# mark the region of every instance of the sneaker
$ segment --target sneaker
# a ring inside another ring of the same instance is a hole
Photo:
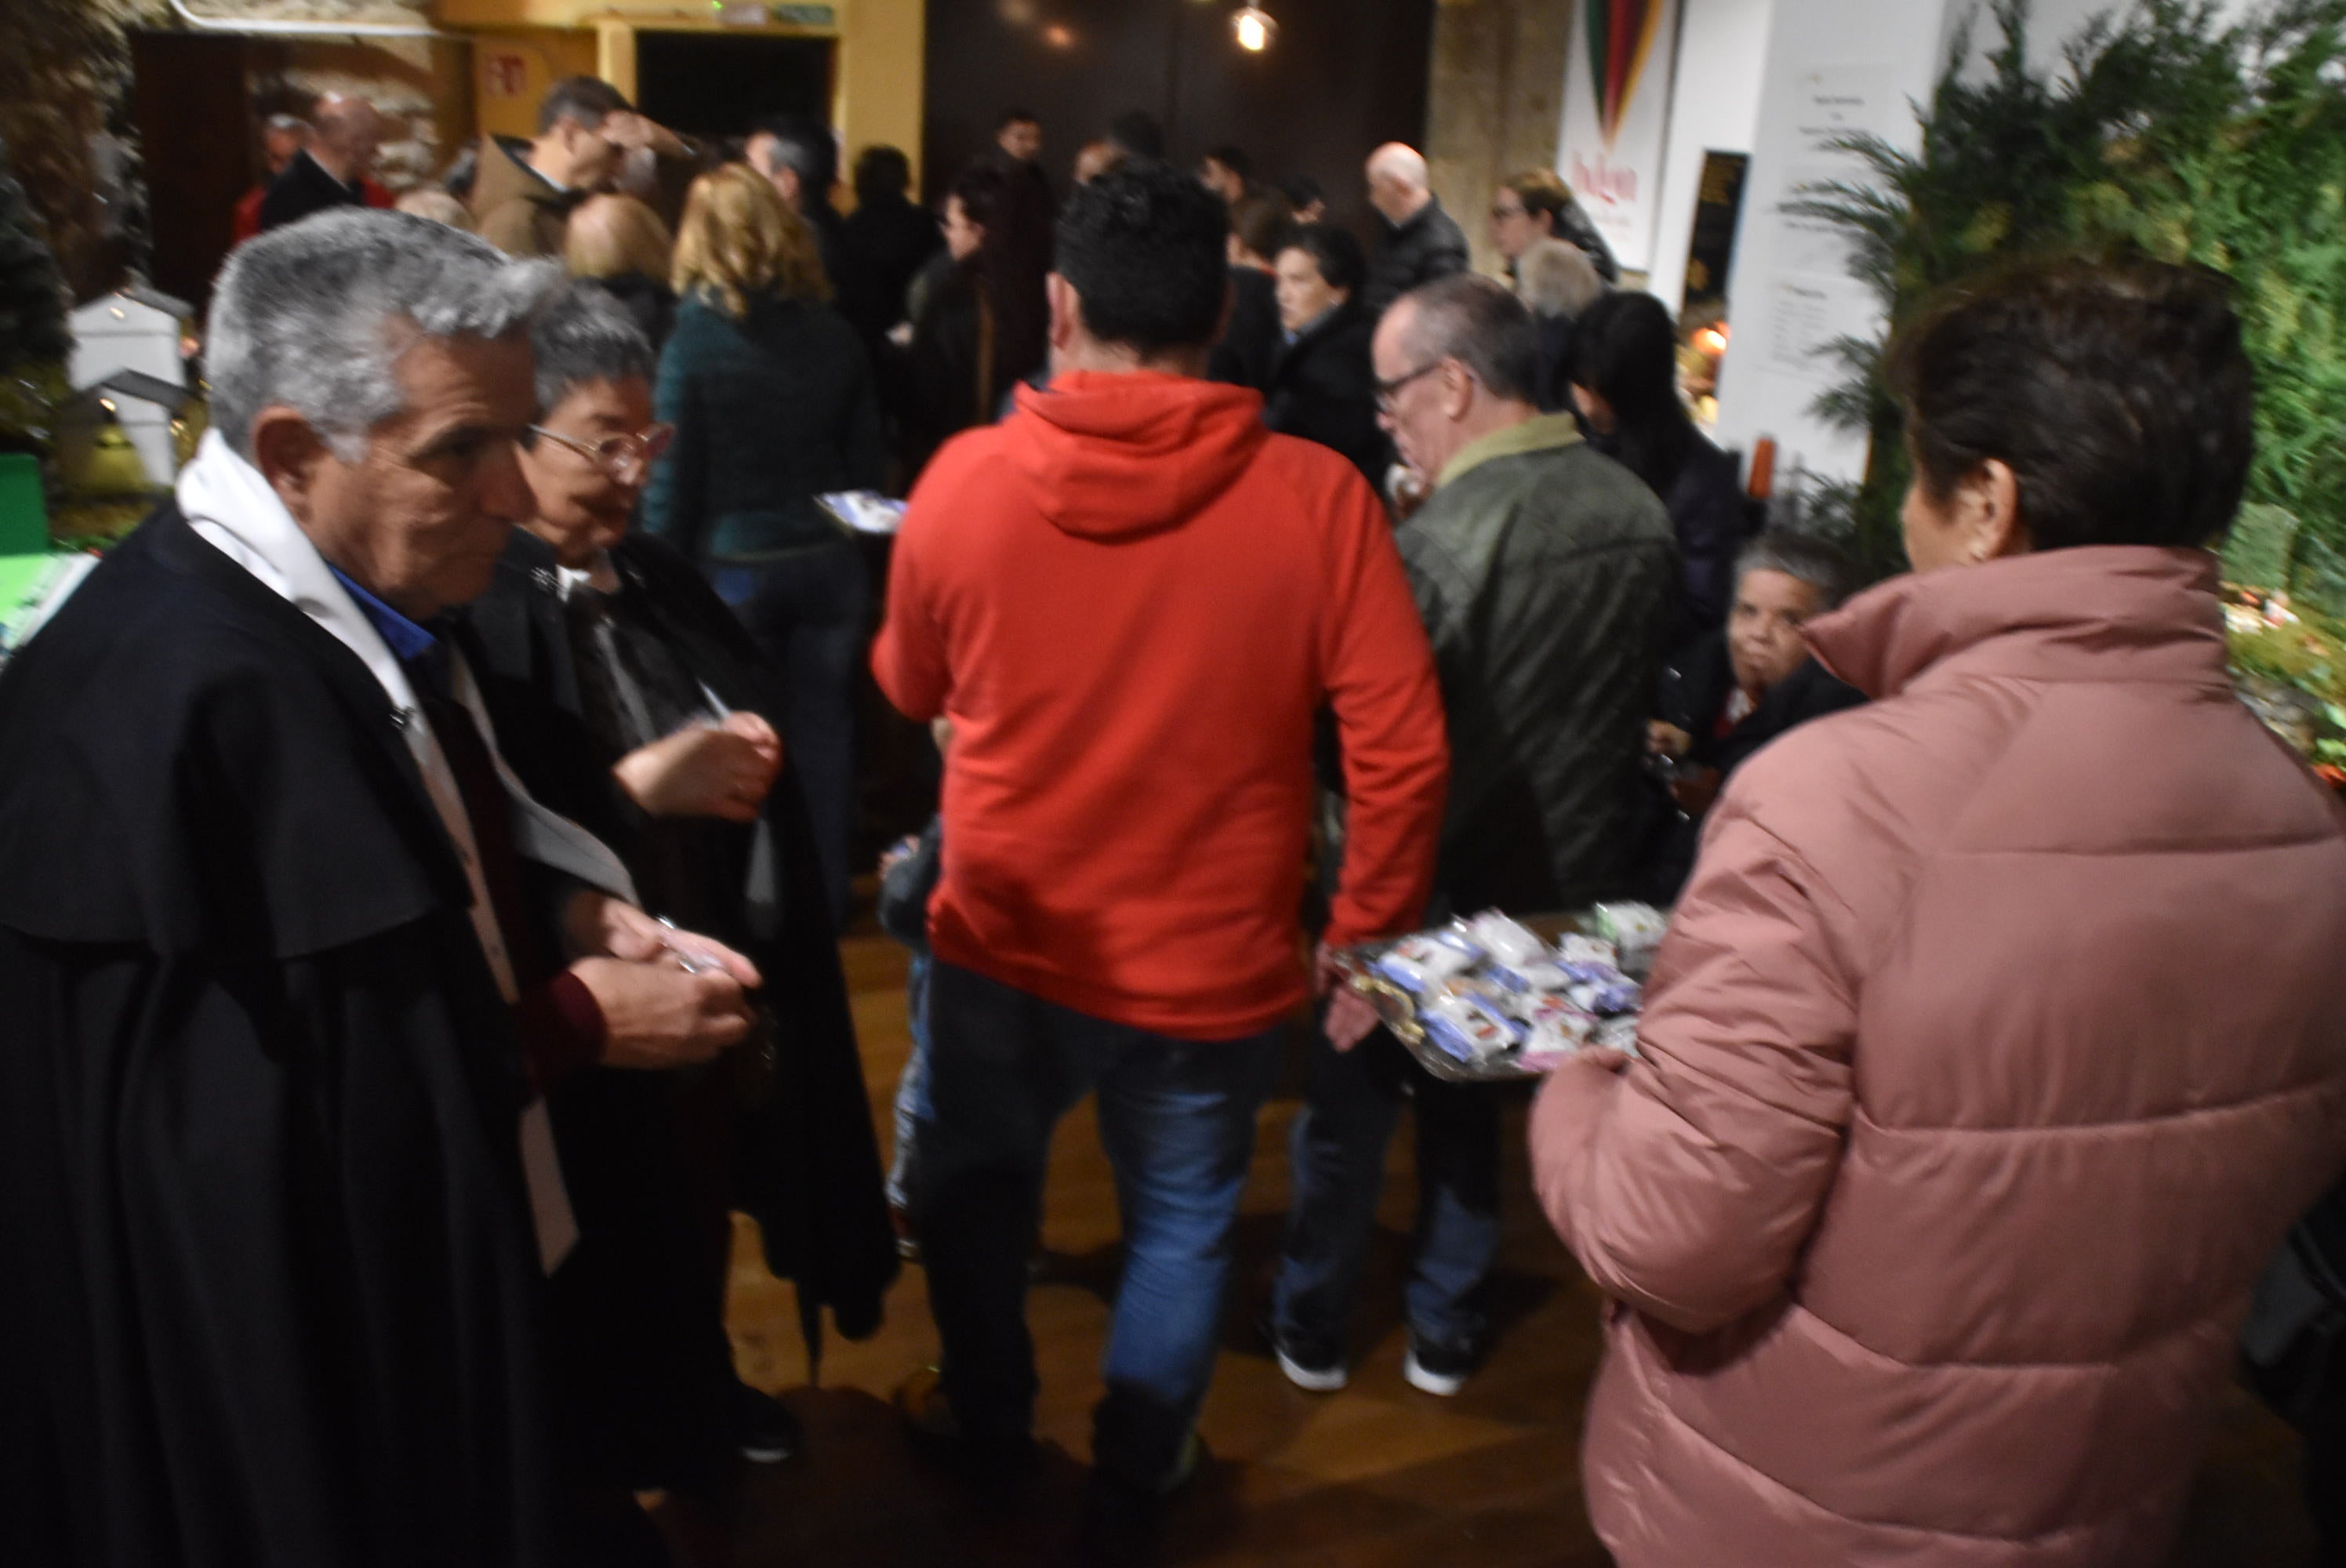
[[[741,1457],[753,1463],[775,1463],[790,1458],[804,1446],[803,1428],[796,1416],[778,1400],[745,1384],[738,1384],[734,1399],[734,1418]]]
[[[1267,1310],[1258,1319],[1257,1329],[1271,1350],[1280,1370],[1294,1385],[1308,1391],[1324,1393],[1342,1390],[1349,1382],[1349,1369],[1341,1357],[1281,1335],[1271,1314]]]
[[[917,1265],[921,1260],[921,1249],[906,1208],[892,1203],[889,1209],[896,1252],[901,1260]]]
[[[1479,1358],[1473,1347],[1433,1340],[1411,1332],[1402,1370],[1405,1381],[1411,1386],[1431,1395],[1447,1398],[1459,1393],[1476,1369]]]

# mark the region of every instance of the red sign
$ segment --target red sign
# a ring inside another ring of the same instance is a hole
[[[506,51],[490,53],[484,58],[482,69],[485,93],[490,98],[517,98],[524,96],[527,78],[527,60],[522,53]]]

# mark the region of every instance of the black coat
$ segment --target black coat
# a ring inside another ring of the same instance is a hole
[[[1389,445],[1377,423],[1374,376],[1370,354],[1374,323],[1357,305],[1348,301],[1281,350],[1271,370],[1266,392],[1265,421],[1273,431],[1305,438],[1335,450],[1355,464],[1373,486],[1380,485],[1389,461]]]
[[[678,308],[678,298],[665,281],[638,271],[590,280],[617,300],[643,331],[656,354],[662,351],[673,330]]]
[[[1601,234],[1576,200],[1566,203],[1551,227],[1554,236],[1576,246],[1586,255],[1600,277],[1607,285],[1618,285],[1619,265]]]
[[[1359,299],[1372,322],[1401,295],[1423,283],[1469,270],[1470,252],[1466,236],[1436,199],[1429,199],[1425,207],[1401,226],[1386,226]]]
[[[1210,353],[1209,378],[1222,382],[1266,390],[1271,367],[1283,344],[1274,275],[1256,267],[1233,267],[1229,270],[1231,288],[1231,309],[1227,329]]]
[[[296,154],[270,184],[260,209],[260,229],[264,232],[337,207],[364,207],[363,188],[343,183],[327,171],[306,150]]]
[[[897,1265],[852,1014],[811,830],[794,774],[786,765],[768,799],[764,820],[773,849],[770,880],[750,889],[751,830],[716,821],[685,824],[716,841],[690,886],[677,887],[672,860],[655,867],[648,821],[617,787],[586,721],[551,548],[517,529],[490,590],[464,613],[474,660],[505,756],[534,795],[604,838],[635,871],[648,904],[749,953],[765,978],[762,998],[778,1023],[777,1083],[761,1105],[745,1113],[735,1184],[739,1205],[760,1220],[769,1268],[794,1282],[811,1334],[819,1310],[828,1306],[842,1334],[858,1339],[874,1329]],[[763,714],[780,733],[784,708],[773,674],[730,612],[689,562],[658,541],[634,535],[613,551],[615,567],[693,675],[730,708]],[[763,936],[749,908],[752,892],[780,912]]]
[[[1693,738],[1686,761],[1719,771],[1721,789],[1738,768],[1779,736],[1810,720],[1864,703],[1864,694],[1834,677],[1812,657],[1763,696],[1752,711],[1722,733],[1721,721],[1736,685],[1724,629],[1719,629],[1693,642],[1668,662],[1660,682],[1656,716],[1687,732]],[[1658,903],[1674,902],[1693,866],[1704,819],[1682,816],[1673,801],[1665,801],[1665,823],[1650,853],[1646,896]]]
[[[168,504],[111,553],[0,679],[0,991],[8,1011],[0,1065],[0,1561],[54,1568],[164,1563],[191,1567],[552,1564],[575,1560],[550,1539],[557,1518],[538,1365],[542,1279],[518,1170],[517,1118],[525,1095],[517,1037],[471,925],[469,883],[377,682],[340,642],[198,536]]]
[[[908,318],[908,296],[912,281],[925,262],[943,247],[938,223],[930,212],[898,196],[862,202],[843,221],[844,275],[836,280],[840,311],[876,352],[876,345],[892,328]]]

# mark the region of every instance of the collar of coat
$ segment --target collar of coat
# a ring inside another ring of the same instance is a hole
[[[1890,697],[1923,680],[1980,677],[2045,681],[2148,681],[2229,688],[2217,557],[2202,548],[2080,545],[1896,577],[1809,624],[1805,635],[1828,670],[1873,698]]]
[[[1438,476],[1436,489],[1450,485],[1477,466],[1495,459],[1535,452],[1562,449],[1576,444],[1582,439],[1575,421],[1569,414],[1537,414],[1517,424],[1491,433],[1468,444],[1453,456]]]

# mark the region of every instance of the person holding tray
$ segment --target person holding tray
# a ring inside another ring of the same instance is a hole
[[[1739,769],[1719,802],[1647,990],[1636,1061],[1576,1056],[1550,1075],[1530,1130],[1537,1189],[1556,1230],[1614,1305],[1582,1450],[1590,1517],[1622,1568],[1705,1563],[2144,1564],[2165,1561],[2255,1282],[2287,1229],[2346,1162],[2346,820],[2322,788],[2233,695],[2212,542],[2232,524],[2252,457],[2252,374],[2223,280],[2163,263],[2039,262],[1949,294],[1906,332],[1892,359],[1916,475],[1902,516],[1913,571],[1808,626],[1819,658],[1873,702],[1803,725]]]

